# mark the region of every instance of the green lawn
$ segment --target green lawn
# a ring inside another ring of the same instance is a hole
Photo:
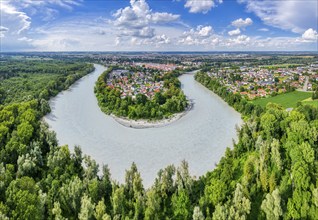
[[[281,105],[285,108],[292,108],[296,107],[297,103],[309,98],[313,95],[311,94],[313,93],[307,92],[294,91],[294,92],[287,93],[279,95],[272,97],[259,99],[252,101],[252,103],[260,105],[263,107],[265,107],[267,103],[272,102],[272,103],[276,103]],[[306,104],[315,104],[310,102],[316,102],[314,101],[307,101],[302,103]]]

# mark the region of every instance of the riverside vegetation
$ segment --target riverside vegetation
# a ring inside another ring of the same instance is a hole
[[[159,171],[154,184],[148,189],[143,188],[141,175],[134,163],[127,171],[124,183],[120,184],[112,179],[108,167],[103,166],[99,175],[99,165],[90,157],[82,154],[81,149],[76,146],[72,154],[67,146],[58,146],[55,136],[40,119],[48,110],[43,99],[39,99],[38,91],[46,89],[46,84],[38,84],[38,89],[27,90],[21,87],[21,93],[14,94],[19,102],[3,102],[0,109],[0,219],[175,219],[314,219],[318,219],[318,184],[317,179],[318,114],[317,109],[311,106],[301,105],[289,113],[277,104],[269,104],[264,108],[245,101],[241,96],[230,93],[216,81],[212,80],[203,71],[196,74],[196,80],[217,94],[243,115],[246,122],[238,131],[238,141],[234,144],[232,149],[228,148],[216,168],[198,179],[193,178],[189,173],[187,164],[184,160],[179,167],[169,166]],[[62,80],[52,79],[57,87],[55,91],[65,88],[66,77]],[[76,71],[87,71],[93,66],[86,64],[74,64],[82,67]],[[33,77],[26,77],[27,82],[33,85],[36,81]],[[28,90],[30,97],[25,102],[22,95]],[[64,68],[69,64],[59,61],[59,68]],[[48,67],[53,61],[40,63]],[[48,98],[57,93],[49,91]],[[75,73],[68,70],[60,74]],[[13,73],[13,66],[9,67],[5,64]],[[22,80],[24,74],[17,76]],[[32,67],[26,61],[26,66]]]
[[[117,67],[111,67],[103,73],[98,79],[96,83],[95,90],[99,105],[104,113],[109,114],[113,114],[120,117],[125,117],[131,119],[145,119],[156,120],[170,117],[172,114],[184,111],[188,104],[186,97],[181,89],[181,84],[177,77],[182,73],[178,70],[175,70],[156,77],[156,81],[164,81],[164,90],[155,93],[152,99],[149,98],[145,95],[140,93],[136,95],[135,100],[129,95],[122,99],[120,89],[111,87],[107,85],[107,76]],[[132,71],[138,71],[134,67]]]

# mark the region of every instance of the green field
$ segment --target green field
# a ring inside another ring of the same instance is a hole
[[[297,106],[297,102],[301,102],[306,99],[310,98],[312,95],[313,94],[309,92],[305,92],[296,91],[292,92],[279,95],[272,97],[259,99],[252,101],[252,103],[260,105],[263,107],[265,107],[267,103],[272,102],[272,103],[276,103],[281,105],[285,108],[293,108]],[[310,104],[314,105],[316,101],[307,101],[302,103]]]

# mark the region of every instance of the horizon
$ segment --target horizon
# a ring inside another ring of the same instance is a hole
[[[187,54],[196,53],[262,53],[266,54],[277,53],[286,53],[290,54],[299,53],[303,53],[318,54],[318,51],[314,50],[304,50],[294,51],[282,50],[272,51],[268,50],[268,51],[264,50],[264,51],[258,50],[254,50],[254,51],[250,50],[234,51],[236,50],[228,51],[137,51],[139,50],[133,51],[93,51],[95,50],[88,51],[90,50],[84,51],[74,51],[70,50],[68,51],[0,51],[0,54],[4,54],[23,53],[27,54],[38,53],[114,53],[112,54],[119,53],[189,53]]]

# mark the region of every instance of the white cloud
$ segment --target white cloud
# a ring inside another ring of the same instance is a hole
[[[30,42],[34,41],[33,40],[29,38],[25,37],[22,37],[17,39],[20,41]]]
[[[146,2],[145,0],[131,0],[130,2],[131,6],[130,6],[123,8],[117,10],[113,15],[115,17],[115,21],[110,21],[116,26],[126,28],[142,28],[150,25],[151,24],[155,24],[173,22],[178,20],[180,16],[180,15],[171,14],[171,13],[162,12],[157,12],[153,13],[149,6]]]
[[[232,23],[231,22],[232,26],[239,28],[243,28],[245,27],[253,24],[253,22],[251,18],[246,18],[245,20],[241,18],[240,18],[236,20],[235,19]]]
[[[9,29],[3,26],[0,26],[0,38],[4,37],[6,32],[9,30]]]
[[[172,22],[178,20],[180,17],[180,15],[173,14],[165,12],[161,13],[157,12],[156,13],[152,13],[150,16],[151,21],[154,23],[163,23]]]
[[[170,42],[170,38],[163,34],[164,35],[158,35],[151,38],[139,39],[141,38],[133,37],[131,40],[132,45],[137,46],[142,46],[147,45],[154,46],[158,48],[162,45],[165,44],[169,44]]]
[[[211,35],[213,31],[213,28],[210,26],[204,26],[200,25],[195,28],[197,29],[193,29],[193,28],[188,31],[187,31],[182,34],[186,36],[191,35],[197,37],[207,37]]]
[[[305,40],[314,41],[318,41],[318,35],[317,31],[312,29],[313,28],[309,28],[309,29],[305,31],[302,35],[302,38]]]
[[[141,29],[137,35],[138,36],[147,38],[151,38],[155,36],[154,29],[149,27],[145,27]]]
[[[186,0],[185,8],[189,8],[189,12],[192,13],[201,13],[205,14],[209,11],[214,7],[216,6],[216,3],[221,3],[224,1],[222,0],[216,0],[218,1],[212,0]]]
[[[24,8],[43,9],[44,7],[57,6],[70,10],[72,10],[74,6],[79,6],[84,1],[82,0],[6,0],[9,1],[13,4],[19,7]]]
[[[231,42],[232,44],[231,46],[243,44],[246,45],[250,42],[251,38],[245,35],[240,35],[235,38],[229,40],[230,44]]]
[[[199,40],[197,39],[196,39],[190,35],[189,35],[185,37],[180,39],[178,43],[184,44],[187,45],[197,45],[199,44]]]
[[[211,26],[198,26],[197,31],[199,36],[205,37],[210,35],[211,34],[213,30]]]
[[[59,25],[47,25],[42,27],[35,30],[38,36],[37,38],[28,43],[32,46],[32,50],[47,51],[65,51],[94,50],[98,51],[103,50],[110,50],[114,49],[114,45],[116,44],[118,39],[114,39],[113,37],[115,33],[111,26],[104,23],[96,23],[93,21],[87,21],[82,18],[74,18],[74,19],[59,23]]]
[[[43,21],[47,21],[53,19],[58,13],[57,7],[65,9],[71,10],[82,2],[82,0],[0,0],[1,25],[9,29],[6,32],[4,37],[4,33],[2,30],[0,34],[2,36],[1,43],[1,48],[4,50],[13,50],[32,49],[33,38],[36,34],[32,28],[32,17],[39,14]]]
[[[216,40],[217,36],[216,34],[213,34],[213,28],[210,26],[204,26],[200,25],[195,28],[196,29],[193,28],[188,31],[183,32],[182,36],[179,36],[177,43],[183,45],[214,45],[219,42]]]
[[[130,41],[132,45],[153,44],[157,46],[161,44],[166,44],[170,42],[170,39],[165,34],[157,35],[156,33],[156,29],[161,26],[169,25],[174,22],[179,22],[180,15],[163,12],[153,12],[145,0],[130,0],[130,6],[123,8],[119,9],[113,14],[114,20],[110,20],[108,23],[116,27],[117,42]]]
[[[238,0],[238,2],[246,4],[247,10],[256,14],[265,24],[282,29],[286,30],[290,30],[296,33],[302,33],[309,28],[318,26],[318,15],[317,11],[318,5],[318,1],[314,0],[288,1],[256,0]]]
[[[261,28],[259,29],[258,30],[258,31],[267,32],[270,30],[267,28]]]
[[[280,37],[266,38],[241,35],[245,27],[253,22],[248,19],[238,19],[232,23],[236,26],[226,34],[221,34],[215,33],[212,27],[208,25],[201,25],[193,27],[188,27],[180,21],[180,15],[164,12],[153,11],[146,2],[145,0],[130,0],[130,6],[119,9],[113,14],[113,18],[109,20],[92,16],[72,16],[72,19],[62,19],[48,22],[48,23],[39,27],[31,26],[31,18],[33,14],[29,11],[22,8],[22,3],[27,4],[26,7],[30,9],[34,6],[38,11],[42,6],[42,9],[49,8],[54,4],[64,9],[69,7],[58,4],[61,1],[73,8],[82,1],[64,0],[50,0],[44,1],[22,0],[9,0],[4,3],[0,0],[1,5],[5,5],[6,12],[1,6],[1,23],[0,30],[1,46],[4,51],[15,50],[62,51],[88,50],[101,51],[113,50],[124,51],[149,50],[203,50],[222,50],[226,51],[237,50],[311,50],[317,46],[317,30],[311,26],[302,31],[298,37]],[[59,15],[54,12],[47,18]],[[258,31],[267,31],[263,28]],[[214,3],[221,2],[213,0]],[[55,6],[53,10],[57,10]]]
[[[241,32],[239,28],[236,29],[228,32],[228,34],[231,36],[233,36],[241,34]]]
[[[23,31],[29,29],[31,23],[31,19],[27,14],[23,12],[18,10],[17,8],[10,4],[10,2],[4,1],[0,1],[1,24],[6,26],[15,34],[19,34]]]

